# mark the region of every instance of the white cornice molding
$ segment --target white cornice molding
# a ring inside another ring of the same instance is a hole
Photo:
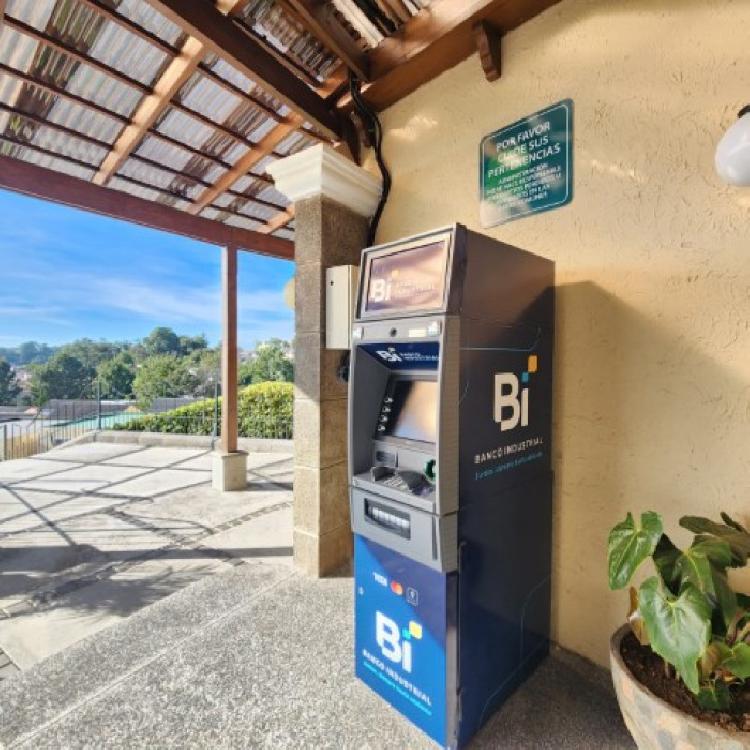
[[[317,144],[303,151],[275,161],[267,167],[267,171],[274,179],[276,189],[286,196],[293,202],[317,196],[322,196],[339,204],[364,217],[371,217],[375,212],[380,198],[382,183],[381,179],[360,167],[325,144]]]

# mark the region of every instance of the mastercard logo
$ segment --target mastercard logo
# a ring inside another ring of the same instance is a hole
[[[395,581],[391,581],[390,587],[393,592],[398,595],[402,595],[403,593],[403,588],[401,584],[399,582]]]

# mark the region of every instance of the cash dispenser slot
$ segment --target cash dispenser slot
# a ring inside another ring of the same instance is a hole
[[[411,523],[408,513],[403,512],[390,508],[379,502],[365,498],[365,516],[370,522],[399,535],[409,540],[411,534]]]

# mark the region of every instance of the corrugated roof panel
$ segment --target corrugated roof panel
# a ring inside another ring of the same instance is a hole
[[[172,193],[177,193],[178,189],[175,183],[180,179],[183,189],[178,192],[185,197],[193,199],[202,191],[202,187],[186,179],[182,180],[171,173],[156,168],[133,159],[127,159],[118,171],[119,174],[144,182]]]
[[[133,184],[120,178],[115,175],[108,184],[108,186],[122,191],[146,200],[172,206],[181,210],[185,210],[191,205],[186,201],[165,196],[159,191]]]
[[[246,175],[237,180],[233,186],[233,189],[239,192],[243,192],[247,190],[250,186],[259,184],[251,177]]]
[[[280,153],[286,155],[300,151],[314,143],[314,141],[306,137],[299,131],[294,131],[288,135],[285,139],[278,144],[276,150]]]
[[[272,186],[267,186],[256,194],[257,196],[270,202],[285,204],[289,201],[278,191]]]
[[[0,75],[0,100],[4,103],[12,105],[15,101],[21,86],[21,82],[16,79],[9,76],[4,76]]]
[[[6,8],[6,14],[38,29],[43,29],[48,23],[56,4],[56,0],[8,0]]]
[[[266,170],[269,164],[273,163],[277,157],[269,156],[264,156],[260,161],[255,164],[251,170],[252,173],[258,175],[262,175],[266,173]]]
[[[247,153],[248,147],[242,143],[234,142],[231,148],[225,151],[223,158],[232,165],[240,158]]]
[[[258,142],[275,128],[278,124],[272,119],[268,117],[260,121],[260,124],[248,133],[248,137],[254,142]]]
[[[174,169],[200,178],[208,182],[214,182],[224,173],[224,169],[206,159],[202,159],[182,149],[178,148],[148,134],[141,143],[135,153]]]
[[[94,169],[107,154],[108,150],[61,132],[41,126],[36,129],[31,142],[41,147],[62,155],[68,156],[92,164]]]
[[[294,232],[289,230],[287,227],[282,227],[272,232],[272,236],[278,237],[283,239],[294,240]]]
[[[281,113],[285,106],[279,100],[267,93],[250,79],[222,58],[218,58],[216,55],[210,54],[203,58],[204,64],[215,73],[244,91],[253,95],[275,111]]]
[[[64,99],[58,98],[50,110],[47,116],[48,121],[76,130],[99,140],[105,141],[111,144],[116,140],[123,127],[122,123],[109,117],[105,116]]]
[[[232,207],[236,210],[253,218],[261,220],[265,223],[276,215],[279,212],[269,207],[249,202],[241,203],[239,199],[234,199],[238,202]]]
[[[200,149],[205,142],[209,140],[215,131],[194,118],[170,107],[157,125],[157,130],[176,139],[186,143],[194,148]]]
[[[233,130],[242,134],[251,140],[259,140],[250,136],[254,131],[258,130],[260,125],[261,130],[266,122],[271,121],[271,128],[277,123],[256,107],[250,104],[245,103],[241,103],[231,114],[226,120],[224,124]]]
[[[79,65],[65,87],[68,91],[100,105],[119,114],[130,117],[143,97],[142,93],[133,88],[111,78],[87,65]]]
[[[26,148],[20,147],[14,157],[39,166],[76,177],[90,181],[94,174],[94,170],[85,168],[66,161],[62,159],[45,155]]]
[[[211,207],[205,207],[199,214],[201,217],[213,220],[219,220],[224,214]]]
[[[227,193],[222,193],[216,197],[213,202],[216,206],[227,207],[237,198]]]
[[[338,64],[338,59],[323,46],[315,37],[310,34],[294,19],[285,13],[282,7],[273,0],[251,0],[243,9],[240,15],[244,23],[277,51],[296,63],[319,81],[325,80],[333,66]]]
[[[184,35],[182,29],[162,15],[146,2],[142,0],[122,0],[117,7],[118,13],[135,22],[140,26],[172,45],[177,45]]]
[[[155,46],[149,42],[131,33],[111,22],[107,22],[103,26],[90,51],[90,55],[97,60],[110,66],[147,85],[151,85],[158,77],[162,68],[169,57]]]
[[[178,95],[181,102],[187,107],[200,113],[218,123],[223,123],[236,108],[240,106],[242,99],[228,92],[199,72],[196,72],[182,88]]]
[[[241,228],[253,230],[257,230],[263,226],[263,223],[249,219],[242,218],[235,215],[230,215],[225,219],[224,223]]]
[[[0,62],[23,72],[28,72],[34,58],[38,45],[36,41],[26,36],[19,33],[7,26],[4,25],[0,27]]]

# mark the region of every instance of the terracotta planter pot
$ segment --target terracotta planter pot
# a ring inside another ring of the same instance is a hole
[[[626,624],[612,636],[610,643],[610,661],[613,682],[621,712],[627,727],[640,750],[750,750],[750,733],[732,732],[701,721],[672,706],[654,694],[634,677],[623,660],[620,649],[622,638],[631,631]]]

